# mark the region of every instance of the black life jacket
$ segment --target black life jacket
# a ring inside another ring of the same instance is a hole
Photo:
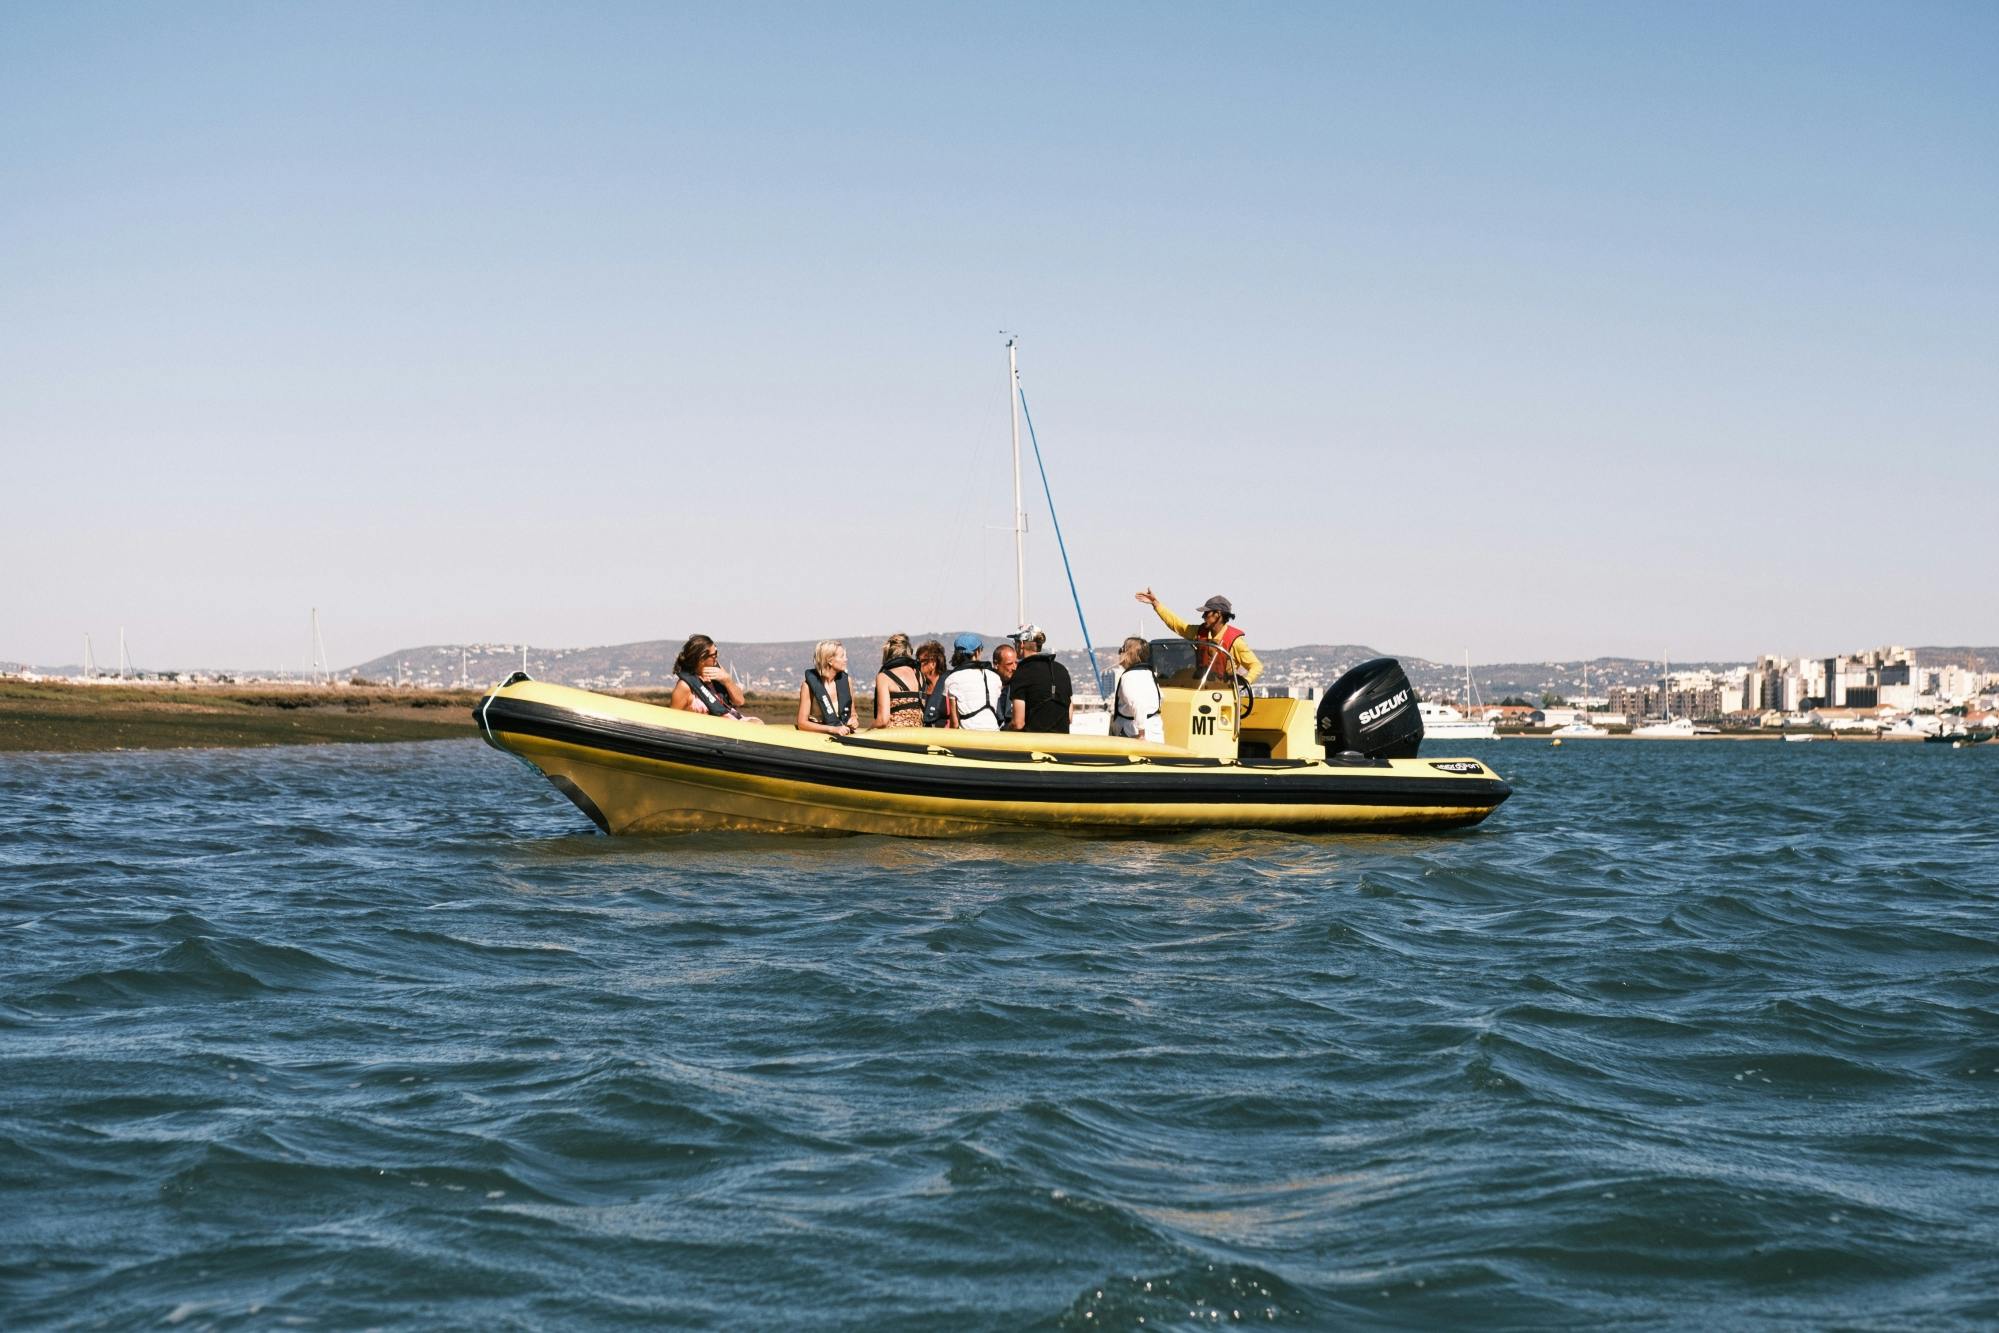
[[[881,672],[888,675],[891,682],[889,697],[889,713],[891,717],[911,710],[924,708],[924,696],[920,688],[920,669],[914,659],[906,656],[897,656],[884,661]],[[903,684],[903,678],[894,673],[908,669],[910,683],[906,688]]]
[[[1034,732],[1066,732],[1070,723],[1069,712],[1074,688],[1065,669],[1054,653],[1042,652],[1023,656],[1013,678],[1008,685],[1008,717],[1012,701],[1024,704],[1024,730]]]
[[[948,677],[948,671],[940,675],[936,683],[924,698],[923,707],[923,722],[926,727],[934,727],[943,726],[948,720],[948,714],[945,689],[945,681]]]
[[[828,725],[840,726],[851,724],[853,712],[851,684],[847,672],[838,673],[833,683],[838,695],[838,713],[834,713],[833,700],[828,691],[826,683],[817,670],[806,672],[804,679],[810,690],[819,721]]]
[[[675,677],[688,686],[695,697],[711,715],[724,716],[741,719],[742,715],[724,694],[696,675],[678,671]]]

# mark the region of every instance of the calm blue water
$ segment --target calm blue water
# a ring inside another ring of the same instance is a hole
[[[1499,743],[1476,747],[1516,783],[1516,797],[1480,830],[1426,838],[1213,835],[1166,841],[608,840],[516,761],[472,743],[0,759],[0,1324],[210,1327],[405,1325],[1151,1327],[1163,1324],[1958,1326],[1999,1321],[1999,752],[1866,744]]]

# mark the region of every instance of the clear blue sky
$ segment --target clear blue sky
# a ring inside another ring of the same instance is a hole
[[[415,643],[469,639],[580,645],[689,633],[758,640],[1011,621],[1003,329],[1012,329],[1096,639],[1147,624],[1130,593],[1148,583],[1181,610],[1223,590],[1258,644],[1351,640],[1430,657],[1723,656],[1994,639],[1994,499],[1999,497],[1999,6],[1983,4],[1260,6],[63,5],[4,0],[0,18],[0,658],[66,663],[126,626],[142,665],[301,665],[315,604],[337,663]],[[1079,641],[1038,499],[1029,605],[1062,647]]]

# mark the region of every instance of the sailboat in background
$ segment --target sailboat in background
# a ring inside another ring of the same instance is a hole
[[[1579,718],[1553,730],[1551,735],[1557,738],[1568,739],[1591,738],[1606,738],[1611,734],[1607,729],[1596,725],[1585,717]],[[1584,712],[1587,713],[1588,685],[1588,665],[1583,662],[1583,684],[1581,694]]]
[[[1663,720],[1647,723],[1633,728],[1631,734],[1634,738],[1655,739],[1693,739],[1697,734],[1695,725],[1691,717],[1674,717],[1671,711],[1672,680],[1668,661],[1662,657],[1661,704]]]
[[[1448,739],[1492,739],[1496,737],[1496,725],[1488,718],[1472,715],[1478,707],[1469,664],[1468,648],[1465,653],[1465,669],[1464,712],[1448,704],[1425,701],[1418,703],[1425,738]]]

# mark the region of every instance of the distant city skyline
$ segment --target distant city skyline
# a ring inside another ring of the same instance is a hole
[[[223,672],[342,679],[354,675],[395,679],[400,664],[415,679],[438,683],[446,677],[456,678],[467,659],[478,667],[467,679],[475,682],[491,674],[495,657],[509,664],[521,654],[529,671],[542,674],[554,659],[574,659],[662,644],[669,656],[681,637],[603,644],[531,644],[500,641],[430,642],[406,644],[364,660],[330,659],[330,671],[308,663],[195,661],[167,663],[122,657],[122,642],[107,653],[101,646],[85,659],[20,660],[0,654],[0,669],[107,677]],[[1675,677],[1719,666],[1741,673],[1772,661],[1818,666],[1829,659],[1918,661],[1930,668],[1961,661],[1988,674],[1999,674],[1999,645],[1938,645],[1852,647],[1825,654],[1752,654],[1671,660],[1632,654],[1598,653],[1560,657],[1533,655],[1515,659],[1470,659],[1473,671],[1536,665],[1554,667],[1625,663],[1669,669]],[[1412,664],[1427,663],[1455,673],[1466,664],[1464,658],[1430,657],[1391,645],[1317,642],[1258,645],[1265,657],[1325,648],[1359,648],[1396,655]],[[768,656],[767,650],[784,648],[803,661],[815,639],[791,640],[723,640],[722,647],[731,660],[740,653]],[[858,662],[866,663],[885,634],[838,635]],[[1115,642],[1096,641],[1101,667],[1110,671]],[[1066,656],[1085,657],[1081,644],[1051,643],[1050,649]],[[917,627],[912,637],[950,636],[958,631]],[[989,649],[1004,636],[1002,631],[980,631]],[[773,667],[789,675],[795,663],[786,658]],[[617,684],[605,676],[594,684]],[[1149,637],[1165,637],[1160,626]]]
[[[0,659],[66,664],[126,631],[139,664],[303,666],[316,605],[332,661],[361,662],[420,642],[509,641],[582,648],[698,631],[749,642],[1014,618],[1003,327],[1021,334],[1021,368],[1094,641],[1158,625],[1131,593],[1148,585],[1181,614],[1221,591],[1257,644],[1351,643],[1474,663],[1616,656],[1716,660],[1993,640],[1991,507],[1999,400],[1999,102],[1990,92],[1999,10],[1968,4],[1657,10],[1553,4],[1369,9],[1022,6],[1003,12],[787,7],[697,12],[635,6],[11,7],[0,20],[0,425],[10,503],[0,531]],[[1030,454],[1029,612],[1063,648],[1082,644]]]

